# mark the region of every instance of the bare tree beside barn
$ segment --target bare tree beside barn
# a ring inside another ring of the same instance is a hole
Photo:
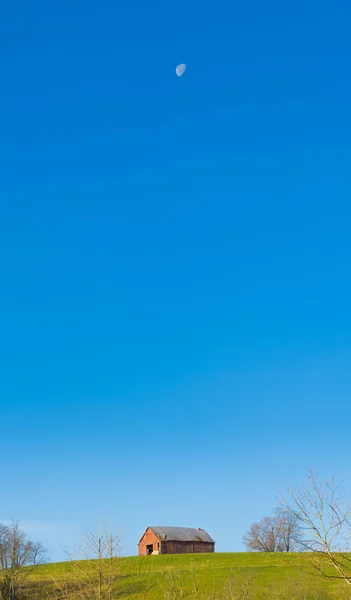
[[[243,542],[248,550],[262,552],[289,552],[298,549],[301,543],[302,538],[302,534],[297,517],[287,510],[281,507],[279,507],[273,516],[265,517],[258,522],[253,523],[244,537]]]
[[[243,542],[247,549],[254,551],[265,552],[277,552],[281,551],[279,532],[278,531],[276,522],[273,517],[265,517],[258,522],[253,523],[250,527],[247,533],[243,538]]]

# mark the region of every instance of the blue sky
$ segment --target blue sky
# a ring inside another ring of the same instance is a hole
[[[54,561],[64,556],[61,547],[73,544],[82,528],[99,518],[111,521],[125,534],[125,553],[133,554],[142,531],[151,524],[207,527],[219,550],[242,550],[241,539],[251,522],[272,511],[279,490],[301,482],[308,469],[349,478],[349,423],[351,415],[350,221],[351,99],[350,2],[229,2],[119,3],[108,1],[21,2],[4,5],[0,22],[1,93],[0,98],[0,337],[1,480],[0,520],[20,519],[31,534],[44,540]],[[182,79],[175,76],[175,66],[182,61],[189,65]]]

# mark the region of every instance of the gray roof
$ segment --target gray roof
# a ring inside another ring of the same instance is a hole
[[[175,527],[163,526],[150,526],[150,528],[161,540],[178,541],[182,541],[203,542],[216,543],[205,530],[198,528]]]

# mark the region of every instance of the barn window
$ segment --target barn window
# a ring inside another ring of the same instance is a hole
[[[157,550],[161,549],[160,548],[160,544],[161,543],[157,542]]]

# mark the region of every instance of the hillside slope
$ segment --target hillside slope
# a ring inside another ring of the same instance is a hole
[[[171,600],[201,598],[213,598],[216,592],[216,598],[236,598],[233,591],[229,595],[228,582],[233,589],[237,582],[252,586],[254,598],[272,598],[279,591],[279,598],[332,599],[340,598],[343,593],[343,585],[311,575],[309,555],[296,553],[287,554],[249,553],[216,553],[211,554],[134,557],[120,559],[120,578],[117,597],[138,600]],[[50,589],[72,579],[72,564],[68,562],[44,565],[37,570],[28,593],[28,597],[39,597],[44,588],[50,598]],[[91,563],[83,563],[85,572],[89,572]]]

